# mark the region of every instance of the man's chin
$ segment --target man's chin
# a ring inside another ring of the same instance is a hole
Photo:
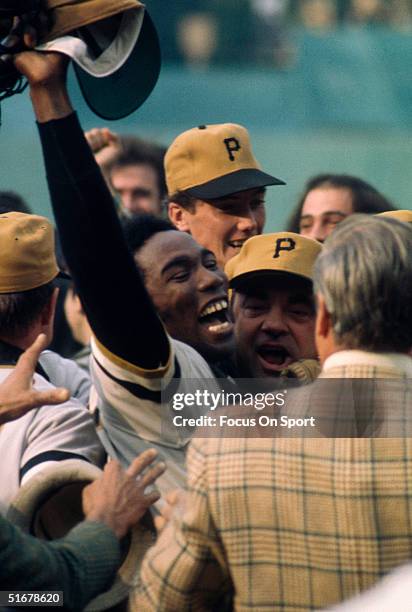
[[[233,333],[225,338],[222,337],[217,341],[212,342],[208,339],[202,339],[195,348],[203,357],[208,363],[213,363],[232,358],[234,353],[235,345],[235,341]]]

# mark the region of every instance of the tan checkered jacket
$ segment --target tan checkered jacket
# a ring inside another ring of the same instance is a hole
[[[139,612],[158,611],[193,611],[234,609],[243,612],[270,610],[292,612],[315,610],[342,600],[369,587],[388,571],[412,558],[412,439],[404,437],[395,439],[333,438],[297,439],[197,439],[192,442],[188,457],[189,486],[186,509],[182,519],[176,518],[167,528],[145,558],[141,575],[141,584],[131,597],[131,608]],[[395,408],[405,416],[412,408],[411,379],[402,378],[397,370],[347,366],[328,372],[330,377],[389,377],[398,379],[398,393],[387,398],[387,411]]]

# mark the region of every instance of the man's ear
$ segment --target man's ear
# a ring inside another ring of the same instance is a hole
[[[168,215],[171,222],[175,225],[178,230],[188,232],[190,233],[190,225],[188,222],[188,215],[191,214],[180,205],[174,202],[169,202],[168,207]]]
[[[70,286],[67,290],[66,297],[66,301],[68,298],[71,302],[71,307],[77,315],[78,314],[84,314],[84,312],[82,304],[78,294],[74,292],[72,288]]]
[[[325,301],[322,295],[318,294],[317,297],[317,307],[316,326],[315,333],[316,337],[319,337],[324,339],[328,337],[332,329],[332,323],[330,314],[326,307]]]
[[[48,302],[44,307],[41,313],[41,323],[43,327],[53,326],[54,319],[57,302],[58,297],[59,293],[59,288],[55,287],[50,298]]]
[[[80,298],[78,294],[76,294],[72,297],[74,297],[75,306],[76,310],[78,313],[83,315],[85,314],[84,311]]]

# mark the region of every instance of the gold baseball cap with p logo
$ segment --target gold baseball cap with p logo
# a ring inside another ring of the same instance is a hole
[[[45,217],[17,212],[0,214],[0,294],[23,292],[44,285],[58,276],[69,278],[66,274],[59,271],[56,260],[54,246],[54,230],[52,225]]]
[[[375,216],[377,216],[396,219],[400,221],[412,224],[412,211],[410,210],[404,209],[406,210],[396,210],[379,213]]]
[[[312,281],[314,264],[323,247],[318,241],[290,232],[277,232],[279,233],[266,234],[252,237],[244,243],[239,253],[226,264],[225,271],[228,277],[231,288],[237,288],[248,280],[261,276],[280,274],[291,274]]]
[[[262,171],[252,151],[248,131],[241,125],[226,123],[227,124],[203,125],[184,132],[177,137],[170,146],[165,157],[165,167],[167,187],[169,196],[173,196],[179,192],[185,192],[193,197],[201,199],[214,199],[245,190],[273,185],[285,185],[284,181],[276,178]]]

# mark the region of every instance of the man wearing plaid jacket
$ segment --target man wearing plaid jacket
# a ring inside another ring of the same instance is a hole
[[[341,223],[326,243],[315,268],[315,286],[318,297],[317,343],[322,369],[320,380],[300,390],[285,404],[285,415],[297,405],[293,397],[301,400],[301,414],[315,414],[322,417],[314,437],[213,437],[193,439],[188,457],[188,487],[185,510],[175,514],[143,562],[140,585],[130,599],[133,610],[218,610],[303,612],[332,605],[366,589],[392,569],[412,556],[412,440],[409,412],[412,402],[412,259],[412,227],[396,220],[356,215]],[[331,425],[334,437],[321,427]]]

